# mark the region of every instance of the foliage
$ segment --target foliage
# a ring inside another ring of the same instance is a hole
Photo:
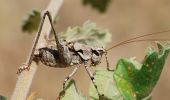
[[[170,44],[168,43],[164,45],[158,43],[159,52],[155,51],[154,49],[149,47],[149,49],[148,49],[145,57],[142,63],[140,63],[134,60],[128,59],[120,59],[117,64],[116,67],[115,71],[108,71],[104,69],[100,68],[97,68],[95,72],[95,75],[96,83],[100,92],[104,94],[105,98],[104,100],[151,100],[151,93],[155,86],[158,81],[170,49]],[[89,90],[91,100],[97,100],[99,99],[96,91],[92,83],[91,82],[90,88],[90,92]],[[72,91],[68,89],[67,91]]]
[[[126,59],[122,59],[118,61],[118,63],[116,67],[116,71],[114,73],[114,78],[117,84],[117,86],[119,90],[123,95],[123,97],[127,99],[127,100],[135,98],[138,100],[140,100],[145,97],[149,96],[156,84],[159,78],[161,73],[170,49],[170,46],[164,47],[159,42],[158,44],[159,52],[154,51],[152,48],[149,48],[145,57],[142,64],[141,64],[136,61]]]
[[[40,12],[36,10],[33,10],[29,12],[24,18],[22,22],[22,29],[25,33],[26,32],[30,33],[38,29],[38,27],[40,22],[41,16],[40,17]]]
[[[75,82],[76,81],[72,80],[68,82],[66,89],[67,91],[66,90],[66,95],[62,98],[60,99],[63,100],[85,100],[87,99],[83,96],[81,96],[81,95],[78,91],[76,87]]]
[[[72,28],[69,27],[65,32],[60,33],[61,37],[62,38],[70,42],[71,41],[75,41],[86,44],[96,46],[96,45],[99,46],[104,46],[109,42],[111,41],[111,33],[107,30],[97,27],[95,23],[93,22],[87,21],[81,26],[76,26]]]
[[[86,5],[90,5],[95,9],[102,13],[105,12],[106,12],[108,6],[111,1],[112,0],[83,0],[83,4]]]
[[[76,26],[72,28],[70,27],[64,32],[59,33],[60,37],[70,42],[71,41],[78,41],[78,42],[90,45],[101,46],[105,47],[106,44],[111,41],[111,34],[108,30],[97,27],[95,23],[93,22],[87,21],[81,26]],[[30,12],[27,16],[23,22],[23,23],[22,27],[23,31],[31,33],[32,32],[38,29],[38,25],[40,21],[40,12],[34,10]],[[57,18],[58,20],[58,17]]]
[[[106,68],[102,68],[98,67],[97,68],[94,74],[94,77],[96,81],[96,83],[101,94],[104,94],[106,100],[123,100],[123,98],[119,92],[117,88],[113,79],[113,71],[107,71]],[[91,100],[99,100],[99,98],[96,92],[96,88],[95,90],[94,86],[92,82],[90,85],[89,93]]]
[[[0,95],[0,100],[6,100],[8,99],[4,96]]]
[[[34,9],[29,12],[28,13],[24,18],[22,22],[22,29],[24,32],[28,32],[29,33],[33,32],[37,30],[41,19],[41,15],[39,11],[38,10],[34,10]],[[111,1],[112,0],[84,0],[82,1],[83,5],[90,5],[95,9],[102,13],[106,12],[107,9],[109,4]],[[57,22],[59,17],[57,16],[54,21],[55,23],[56,19],[57,20]]]

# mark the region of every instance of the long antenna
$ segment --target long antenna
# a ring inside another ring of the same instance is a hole
[[[142,42],[155,41],[170,41],[170,39],[142,39],[138,40],[135,40],[126,42],[121,44],[122,45],[117,45],[113,46],[113,48],[123,45],[136,42]],[[105,50],[108,51],[112,49],[110,49]]]
[[[170,32],[170,30],[166,30],[164,31],[156,32],[148,34],[137,36],[126,40],[116,44],[116,45],[113,46],[107,49],[106,51],[108,51],[112,49],[121,45],[129,43],[134,42],[141,41],[150,41],[152,40],[150,39],[137,40],[135,41],[136,40],[134,39],[139,39],[145,37],[154,35],[163,34],[167,32]],[[156,39],[154,40],[154,38],[152,41],[158,41],[162,39]],[[164,39],[163,39],[164,41],[168,41]],[[133,40],[134,40],[134,41],[133,41]]]

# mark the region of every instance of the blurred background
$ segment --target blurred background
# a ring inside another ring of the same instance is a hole
[[[65,0],[65,1],[59,13],[60,18],[59,22],[55,27],[58,33],[59,32],[66,30],[68,26],[82,25],[86,20],[90,20],[96,22],[99,27],[106,28],[113,34],[112,41],[107,47],[126,39],[138,35],[170,29],[170,0],[113,0],[110,4],[106,13],[101,14],[97,11],[93,9],[89,6],[83,6],[81,0]],[[19,65],[25,61],[32,44],[33,39],[36,34],[29,34],[21,32],[21,21],[24,15],[29,11],[33,9],[41,10],[45,9],[49,2],[49,0],[0,0],[0,94],[5,96],[9,99],[15,86],[17,77],[16,71],[17,71]],[[41,64],[40,64],[32,83],[31,91],[35,91],[38,92],[38,96],[46,100],[54,100],[58,93],[62,88],[62,83],[65,77],[70,73],[73,68],[59,69],[61,68],[50,68]],[[114,69],[114,67],[118,59],[123,58],[137,57],[137,60],[142,61],[145,54],[145,49],[152,43],[134,43],[118,47],[109,52],[108,56],[110,64]],[[159,81],[156,87],[153,92],[153,100],[169,100],[170,96],[169,94],[170,92],[170,56],[169,56],[166,63]],[[76,85],[83,95],[88,95],[89,80],[88,76],[83,67],[79,69],[79,70],[73,78],[76,80]],[[165,35],[154,36],[157,37],[161,37],[170,38],[170,32]],[[106,66],[104,59],[100,66]],[[94,68],[91,69],[94,71]]]

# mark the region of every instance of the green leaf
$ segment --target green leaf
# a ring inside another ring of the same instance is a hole
[[[140,100],[148,96],[149,96],[156,84],[159,78],[161,73],[167,57],[170,49],[170,44],[166,43],[168,44],[163,45],[159,43],[158,44],[159,52],[156,51],[151,48],[149,48],[145,57],[142,64],[141,62],[141,64],[136,61],[127,59],[120,59],[117,64],[116,69],[113,76],[117,86],[120,92],[125,99],[126,100],[136,100],[134,99]]]
[[[80,92],[79,94],[76,87],[75,82],[76,81],[72,80],[67,83],[69,84],[66,84],[66,92],[64,96],[64,97],[61,98],[61,100],[85,100],[87,99],[83,96],[81,96]]]
[[[0,100],[7,100],[7,98],[1,95],[0,96]]]
[[[24,18],[22,22],[22,29],[25,33],[26,32],[30,33],[37,30],[40,22],[41,18],[40,12],[36,10],[33,10],[29,12]]]
[[[83,0],[83,4],[85,5],[89,4],[87,5],[90,5],[95,9],[102,13],[106,11],[109,4],[111,0]]]
[[[61,37],[62,38],[70,42],[71,41],[75,41],[85,44],[96,46],[102,46],[104,47],[107,43],[111,41],[111,33],[106,30],[102,29],[97,27],[95,23],[88,21],[86,22],[81,26],[76,26],[72,28],[69,27],[65,32],[60,33]]]
[[[104,100],[123,100],[123,98],[119,92],[113,80],[113,71],[108,71],[104,68],[97,68],[95,72],[94,78],[95,78],[97,86],[98,86],[98,89],[101,94],[104,94]],[[99,98],[95,88],[92,82],[91,81],[89,93],[90,93],[90,100],[99,100]]]

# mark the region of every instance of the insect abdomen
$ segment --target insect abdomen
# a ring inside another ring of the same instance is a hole
[[[48,66],[53,67],[57,66],[57,64],[58,60],[57,62],[58,54],[57,50],[46,48],[42,48],[40,49],[39,50],[39,60],[44,64]]]
[[[61,58],[59,54],[59,51],[55,49],[46,47],[44,48],[42,48],[38,49],[38,50],[37,54],[34,55],[35,59],[39,60],[45,65],[52,67],[56,67],[63,68],[78,64],[81,64],[82,62],[82,60],[80,56],[71,52],[70,51],[71,56],[72,54],[71,61],[70,63],[65,63]]]
[[[42,48],[38,49],[38,54],[35,55],[35,57],[39,60],[45,65],[52,67],[67,67],[65,65],[61,64],[61,62],[59,58],[59,52],[57,50],[50,48],[44,47],[46,48]]]

